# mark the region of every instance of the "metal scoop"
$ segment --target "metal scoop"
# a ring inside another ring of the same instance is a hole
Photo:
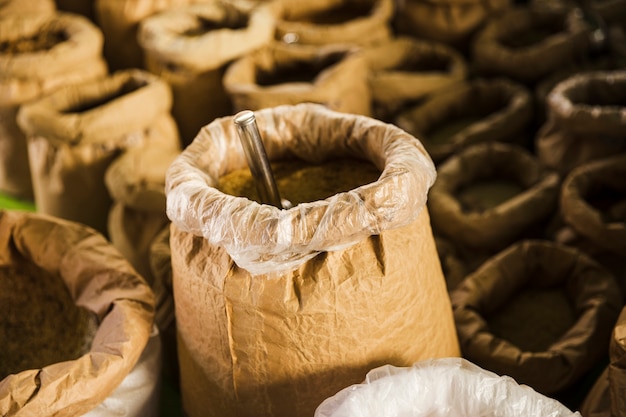
[[[254,113],[249,110],[245,110],[238,113],[234,116],[234,122],[236,126],[252,176],[254,178],[256,187],[261,203],[269,204],[282,209],[283,205],[278,190],[256,121]]]

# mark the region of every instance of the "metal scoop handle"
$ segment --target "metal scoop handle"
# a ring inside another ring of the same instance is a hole
[[[234,116],[234,120],[251,173],[254,179],[257,190],[261,203],[269,204],[282,209],[283,208],[280,197],[266,152],[259,132],[254,113],[249,110],[245,110],[238,113]]]

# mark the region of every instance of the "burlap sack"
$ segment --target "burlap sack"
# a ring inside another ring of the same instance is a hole
[[[308,102],[322,104],[332,110],[369,116],[371,112],[371,96],[368,84],[368,66],[363,54],[350,47],[332,45],[320,47],[305,45],[284,45],[273,43],[235,61],[227,69],[223,79],[225,88],[232,100],[235,112],[246,109],[254,110],[286,104],[293,105]]]
[[[499,14],[511,6],[512,2],[507,0],[404,0],[398,2],[398,9],[395,15],[395,24],[399,33],[411,35],[420,38],[443,42],[464,49],[474,34],[491,18]]]
[[[143,351],[150,336],[154,311],[153,296],[146,283],[110,244],[94,230],[75,223],[39,214],[20,212],[1,212],[0,217],[1,260],[4,268],[21,266],[41,275],[41,279],[62,279],[77,306],[85,308],[97,317],[97,330],[88,353],[74,360],[53,363],[40,369],[29,369],[8,376],[0,381],[0,416],[80,416],[98,405],[114,391],[134,367]],[[29,314],[29,302],[27,294],[13,294],[26,297],[23,314]],[[11,325],[5,322],[7,316],[3,312],[0,316],[0,325]]]
[[[106,41],[103,52],[112,71],[130,68],[142,68],[144,61],[141,48],[137,39],[138,24],[145,18],[162,11],[192,3],[212,0],[93,0],[95,19],[104,34]]]
[[[557,208],[559,189],[559,178],[557,174],[544,168],[534,156],[522,148],[513,145],[501,143],[490,143],[472,146],[451,157],[438,167],[438,179],[430,191],[428,204],[434,230],[444,235],[457,244],[475,248],[500,250],[530,231],[533,225],[542,224]],[[476,190],[474,196],[468,194],[471,186],[488,187],[490,182],[499,188],[486,188],[482,191]],[[512,191],[504,187],[511,185]],[[487,203],[482,201],[493,199]]]
[[[454,310],[456,326],[464,357],[482,367],[502,375],[509,375],[521,384],[526,384],[546,395],[552,395],[571,385],[607,354],[611,332],[623,304],[622,298],[613,276],[593,260],[574,249],[547,241],[522,241],[502,251],[465,279],[450,295]],[[550,329],[559,324],[555,318],[560,316],[560,305],[540,303],[538,296],[543,292],[554,292],[558,288],[562,290],[561,297],[565,297],[574,316],[573,324],[546,348],[538,350],[526,350],[510,340],[498,336],[491,328],[491,321],[501,315],[526,291],[532,291],[536,296],[533,311],[519,312],[509,318],[509,329],[527,333],[526,339],[536,338],[545,333],[555,333]]]
[[[492,19],[472,40],[472,56],[475,69],[479,74],[505,76],[527,83],[533,83],[562,68],[580,61],[587,55],[589,48],[590,26],[584,21],[580,11],[571,8],[553,9],[519,6],[507,11],[497,18]]]
[[[106,75],[107,68],[102,56],[102,35],[98,28],[82,17],[68,14],[47,12],[35,14],[22,13],[5,16],[0,22],[0,94],[0,191],[25,199],[33,199],[33,192],[25,138],[16,121],[16,115],[20,105],[39,98],[63,85],[94,79]],[[32,50],[47,44],[52,45],[50,49]]]
[[[375,117],[385,120],[408,103],[415,102],[437,91],[450,86],[466,78],[467,74],[467,64],[462,55],[452,48],[440,43],[420,40],[408,37],[400,37],[365,49],[365,56],[370,69],[369,84],[372,96]]]
[[[0,5],[0,17],[4,17],[12,15],[27,13],[54,13],[56,10],[56,4],[54,0],[5,0]]]
[[[621,312],[613,331],[609,348],[610,363],[589,392],[580,408],[582,414],[586,417],[622,417],[626,416],[626,367],[626,307]]]
[[[548,96],[548,115],[547,120],[538,132],[535,140],[537,153],[543,164],[564,174],[583,163],[626,152],[626,119],[624,115],[626,108],[626,70],[588,72],[575,75],[559,83]]]
[[[178,144],[178,136],[175,123],[169,112],[171,105],[171,94],[168,85],[157,77],[141,70],[125,70],[93,82],[69,85],[32,103],[22,106],[18,116],[20,126],[26,134],[36,202],[38,211],[86,224],[97,229],[103,234],[107,235],[107,219],[112,200],[105,185],[104,178],[106,170],[124,149],[142,146],[166,147],[170,149]]]
[[[425,204],[427,192],[435,177],[434,166],[419,141],[396,127],[370,118],[334,112],[319,105],[303,104],[295,106],[281,106],[256,112],[258,126],[271,161],[294,157],[312,163],[339,157],[366,158],[383,171],[378,181],[323,200],[300,204],[286,210],[221,193],[213,186],[221,175],[247,165],[232,118],[219,119],[206,127],[168,170],[166,186],[168,215],[173,222],[171,244],[182,398],[185,411],[189,416],[310,416],[321,401],[347,385],[361,381],[368,370],[380,362],[406,366],[419,359],[459,355],[445,283],[440,266]]]
[[[262,5],[252,8],[241,2],[224,2],[212,1],[165,11],[145,19],[140,24],[138,32],[138,41],[144,53],[146,69],[164,78],[171,86],[173,93],[173,103],[172,112],[180,131],[183,146],[187,146],[202,127],[217,117],[225,116],[232,113],[232,104],[224,88],[222,79],[225,68],[232,61],[270,42],[274,36],[275,22],[274,13],[268,5]]]
[[[525,143],[525,131],[532,118],[532,100],[529,91],[522,85],[503,79],[473,79],[453,86],[429,96],[421,103],[404,110],[395,117],[394,123],[420,139],[435,162],[439,163],[456,152],[473,144],[498,141]]]
[[[560,198],[560,209],[565,222],[571,226],[574,230],[601,248],[608,250],[622,256],[626,256],[626,154],[600,160],[583,165],[570,172],[563,182]]]
[[[108,217],[107,229],[110,241],[151,285],[155,284],[150,265],[150,247],[154,238],[170,222],[165,212],[166,202],[164,186],[166,170],[180,152],[178,146],[172,146],[169,150],[162,147],[149,147],[131,148],[110,164],[103,179],[113,202]]]
[[[394,0],[341,0],[317,2],[311,2],[287,0],[278,0],[276,4],[277,10],[276,38],[290,44],[295,43],[313,45],[344,44],[370,45],[388,40],[392,37],[391,22],[394,12]]]

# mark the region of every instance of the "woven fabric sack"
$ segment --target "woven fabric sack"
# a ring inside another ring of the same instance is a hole
[[[531,122],[533,110],[531,94],[523,85],[504,79],[472,79],[455,85],[429,96],[421,103],[412,106],[398,114],[394,119],[394,123],[420,139],[437,165],[454,153],[474,144],[488,142],[526,142],[525,131]]]
[[[5,0],[0,6],[0,17],[25,13],[54,13],[56,10],[56,4],[54,0]]]
[[[178,145],[178,136],[175,122],[170,114],[171,102],[171,93],[168,85],[156,76],[141,70],[124,70],[93,82],[69,85],[21,108],[18,118],[20,125],[28,139],[28,151],[33,178],[35,201],[38,211],[87,224],[107,236],[107,219],[112,200],[106,187],[104,179],[107,168],[125,149],[142,146],[172,148]]]
[[[547,99],[548,116],[546,121],[537,133],[535,140],[537,154],[543,164],[564,174],[584,163],[626,152],[626,71],[622,70],[586,72],[572,76],[561,82],[552,90]]]
[[[209,1],[168,10],[144,19],[140,24],[138,32],[138,41],[144,53],[146,68],[164,79],[172,86],[173,102],[172,112],[180,131],[183,147],[191,142],[202,126],[216,118],[232,114],[232,104],[224,88],[222,78],[227,65],[231,62],[269,43],[273,38],[275,26],[275,15],[269,4],[252,7],[246,2],[228,2]]]
[[[256,120],[271,162],[288,158],[316,164],[339,156],[369,160],[383,172],[377,181],[318,201],[302,203],[286,210],[225,194],[213,187],[221,175],[247,165],[232,118],[221,118],[205,127],[168,170],[166,186],[168,214],[173,224],[170,237],[183,405],[188,416],[310,416],[321,401],[343,387],[360,381],[376,362],[406,366],[422,358],[459,356],[448,297],[425,204],[427,192],[436,174],[432,162],[418,140],[396,127],[371,118],[332,111],[320,105],[303,104],[256,111]]]
[[[227,69],[223,79],[225,88],[233,102],[235,111],[267,108],[285,104],[291,105],[308,102],[322,104],[332,110],[369,116],[371,115],[371,95],[368,83],[369,69],[365,58],[362,53],[352,47],[340,45],[317,46],[305,45],[286,45],[278,43],[273,43],[235,61]]]
[[[289,0],[278,0],[276,3],[277,13],[276,38],[290,44],[295,43],[313,45],[344,44],[370,45],[388,40],[392,37],[391,22],[394,12],[394,0],[338,0],[315,2],[309,2]]]
[[[537,8],[518,6],[491,20],[472,40],[472,60],[475,68],[480,74],[510,77],[521,82],[532,84],[554,72],[584,59],[589,51],[590,28],[578,10],[571,8]]]
[[[593,260],[575,249],[548,241],[529,240],[516,243],[491,258],[456,287],[450,294],[454,310],[456,326],[464,358],[499,375],[507,375],[545,395],[553,395],[570,386],[606,356],[612,331],[623,304],[622,296],[613,276]],[[510,313],[507,329],[526,333],[525,344],[544,333],[555,333],[551,328],[560,328],[560,303],[544,304],[539,297],[541,293],[554,293],[559,289],[560,299],[568,300],[566,309],[571,310],[573,317],[572,322],[559,337],[549,334],[553,340],[547,347],[530,350],[511,340],[494,333],[491,322],[505,313],[506,308],[514,305],[521,295],[531,290],[534,295],[534,303],[526,302],[532,309]],[[553,314],[534,313],[542,304],[544,312],[549,309]]]
[[[39,98],[64,85],[103,77],[108,70],[102,55],[103,38],[98,28],[86,19],[79,16],[57,12],[48,13],[15,13],[0,19],[0,112],[0,191],[19,198],[33,200],[33,191],[25,137],[17,123],[16,116],[21,105]]]
[[[4,211],[0,213],[0,258],[5,272],[16,269],[28,274],[34,283],[49,286],[52,281],[59,281],[67,291],[67,301],[58,298],[59,303],[75,303],[75,307],[83,308],[93,317],[97,327],[87,352],[78,358],[51,363],[37,369],[26,369],[9,375],[0,380],[0,416],[81,416],[100,404],[114,392],[136,366],[150,338],[154,313],[154,300],[149,286],[103,236],[84,225],[41,214]],[[23,314],[35,314],[40,305],[29,299],[23,304]],[[0,326],[12,326],[7,320],[12,315],[5,311],[0,316]],[[155,382],[135,379],[135,388],[140,389]],[[1,297],[12,296],[4,286]],[[30,347],[26,345],[22,347],[26,352]],[[26,294],[17,294],[13,297],[22,297]],[[6,298],[1,305],[6,308]],[[41,329],[42,334],[51,330]],[[2,280],[2,286],[8,281]]]
[[[444,44],[407,37],[397,37],[390,41],[366,48],[365,55],[370,69],[369,84],[372,96],[375,116],[384,120],[396,113],[404,106],[409,103],[413,103],[444,88],[466,79],[467,75],[467,64],[464,57],[454,49]]]

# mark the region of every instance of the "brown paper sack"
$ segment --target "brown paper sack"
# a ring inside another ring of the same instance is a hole
[[[53,363],[38,369],[29,369],[7,376],[0,381],[0,416],[80,416],[98,405],[114,391],[134,367],[143,351],[150,336],[153,317],[153,297],[149,287],[120,254],[99,234],[85,226],[40,214],[4,211],[0,215],[0,257],[4,268],[22,268],[42,279],[61,279],[75,305],[86,309],[97,318],[97,329],[88,352],[76,359]],[[0,325],[9,325],[4,312],[0,317]],[[37,308],[24,302],[24,314],[29,314],[29,308]]]
[[[401,37],[367,48],[365,54],[371,73],[369,77],[369,84],[374,105],[374,112],[377,118],[385,119],[397,112],[405,105],[419,100],[437,91],[450,86],[466,78],[467,74],[467,63],[461,54],[452,48],[440,43],[429,41],[424,41],[407,37]]]
[[[518,6],[493,19],[472,40],[472,55],[476,70],[481,74],[505,76],[527,83],[533,83],[556,71],[580,61],[587,55],[589,48],[590,27],[584,20],[579,10],[571,8],[535,8]]]
[[[93,82],[69,85],[21,108],[18,117],[20,126],[26,134],[36,203],[38,211],[89,225],[106,235],[108,214],[112,201],[104,181],[105,172],[109,166],[125,149],[143,146],[163,147],[170,149],[179,143],[176,125],[169,112],[171,107],[171,93],[168,85],[157,77],[142,70],[124,70]]]
[[[27,13],[54,13],[56,10],[56,4],[54,0],[5,0],[0,6],[0,17],[4,17],[12,15]]]
[[[564,220],[577,232],[588,239],[600,248],[607,250],[622,256],[626,256],[626,154],[581,165],[571,172],[564,181],[561,190],[560,207]]]
[[[295,43],[313,45],[344,44],[370,45],[388,40],[392,37],[391,20],[394,13],[394,0],[337,0],[330,2],[313,2],[286,0],[276,1],[278,18],[276,28],[276,39],[291,44]]]
[[[439,163],[454,153],[474,144],[495,141],[521,143],[525,142],[525,131],[528,127],[532,118],[532,100],[530,92],[523,85],[504,79],[473,79],[451,86],[443,91],[439,91],[426,98],[423,102],[412,106],[398,114],[394,119],[394,123],[420,139],[435,162]]]
[[[108,69],[101,55],[103,39],[100,30],[85,18],[69,14],[48,12],[35,14],[23,13],[6,16],[0,22],[0,94],[0,191],[25,199],[33,199],[33,191],[25,137],[17,123],[16,118],[20,105],[39,98],[66,84],[90,80],[104,76]]]
[[[520,241],[494,256],[463,281],[450,295],[454,309],[455,320],[463,357],[488,370],[511,377],[521,384],[525,384],[546,395],[552,395],[571,385],[606,356],[613,326],[623,305],[622,297],[613,276],[593,260],[575,249],[547,241]],[[493,332],[494,320],[508,313],[507,325],[508,337]],[[539,337],[549,340],[540,340],[544,348],[526,349],[521,343],[539,346]],[[555,337],[555,331],[569,322],[562,334]],[[546,303],[546,299],[563,301],[567,307],[559,303]],[[525,304],[520,303],[522,293],[526,294]],[[513,340],[512,332],[518,332],[517,341]],[[552,295],[542,298],[542,293]]]
[[[104,54],[112,71],[130,68],[143,68],[143,56],[137,38],[138,25],[144,18],[165,10],[193,3],[212,0],[94,0],[94,16],[105,37]]]
[[[166,170],[180,152],[178,145],[173,142],[168,150],[165,146],[153,146],[134,148],[127,150],[109,166],[104,177],[106,187],[114,202],[108,216],[108,233],[110,241],[152,286],[154,282],[150,266],[150,246],[153,240],[169,222],[165,212],[166,202],[164,186]]]
[[[587,72],[572,76],[558,84],[548,96],[548,119],[538,132],[535,140],[537,153],[543,164],[565,174],[583,163],[626,152],[626,74],[625,70]]]
[[[554,172],[543,167],[535,157],[523,148],[508,144],[496,142],[471,146],[451,157],[439,166],[437,181],[430,191],[428,205],[432,218],[433,228],[458,244],[474,248],[482,248],[496,250],[502,249],[521,237],[535,225],[541,225],[557,208],[559,189],[559,176]]]
[[[246,110],[256,110],[286,104],[293,105],[308,102],[322,104],[332,110],[369,116],[371,115],[371,96],[368,84],[369,69],[365,58],[361,52],[348,46],[332,45],[327,46],[287,45],[273,43],[232,63],[227,69],[223,79],[225,88],[232,99],[235,111]]]
[[[609,349],[610,362],[606,369],[598,379],[587,395],[580,409],[582,415],[586,417],[626,417],[626,308],[623,308],[621,313],[614,328]]]
[[[183,407],[189,416],[311,416],[319,403],[345,386],[362,381],[369,369],[384,363],[406,366],[424,358],[459,356],[449,300],[425,206],[428,189],[435,178],[434,166],[419,141],[396,127],[370,118],[331,111],[320,105],[304,104],[293,106],[281,106],[256,112],[258,126],[271,161],[294,158],[313,163],[343,156],[369,160],[383,172],[377,181],[319,201],[303,203],[287,210],[224,194],[213,187],[222,174],[247,166],[232,118],[222,118],[205,127],[168,170],[166,186],[168,214],[172,222],[171,246]]]
[[[272,40],[275,27],[275,14],[267,4],[251,8],[242,2],[224,2],[212,1],[166,11],[144,19],[140,24],[138,32],[138,41],[144,52],[146,69],[164,78],[171,86],[173,93],[173,103],[172,112],[180,131],[183,146],[187,146],[202,127],[217,117],[229,115],[232,111],[232,103],[224,88],[222,79],[225,68],[230,62],[259,48]]]
[[[395,15],[395,24],[399,33],[411,35],[420,38],[432,40],[454,45],[463,49],[476,32],[491,18],[506,10],[513,3],[509,0],[404,0],[399,2],[398,9]]]

